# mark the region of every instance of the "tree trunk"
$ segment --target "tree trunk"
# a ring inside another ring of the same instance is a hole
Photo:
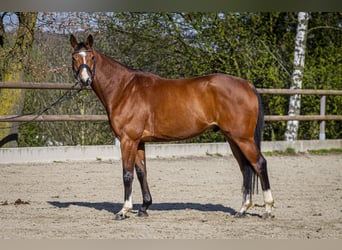
[[[13,47],[6,51],[4,57],[4,62],[1,69],[1,80],[5,82],[22,82],[24,65],[25,65],[27,57],[31,49],[33,43],[37,14],[37,12],[16,12],[19,21],[16,40]],[[24,90],[20,89],[0,89],[0,115],[20,114],[22,111],[24,100]],[[6,147],[17,147],[18,127],[16,123],[0,123],[0,148],[6,144]],[[0,47],[6,47],[6,34],[3,28],[3,24],[1,19]]]
[[[302,89],[302,82],[304,67],[305,55],[307,32],[309,18],[309,14],[306,12],[298,12],[298,22],[296,38],[295,44],[294,59],[294,69],[292,75],[291,81],[291,85],[290,89]],[[298,134],[299,125],[299,121],[295,120],[293,121],[288,121],[286,130],[285,135],[285,141],[293,141],[297,140]],[[291,116],[300,115],[301,103],[301,95],[294,95],[290,96],[289,107],[288,115]]]

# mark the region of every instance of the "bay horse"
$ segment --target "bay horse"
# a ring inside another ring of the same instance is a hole
[[[123,171],[124,201],[122,209],[115,215],[115,219],[120,220],[125,219],[133,207],[132,198],[132,184],[135,170],[141,187],[143,203],[138,211],[138,216],[148,216],[147,209],[152,203],[152,198],[148,187],[145,154],[145,142],[182,140],[196,136],[210,129],[220,130],[231,147],[232,152],[238,163],[243,177],[243,199],[241,209],[236,213],[238,217],[245,215],[247,210],[252,206],[252,195],[257,187],[260,178],[265,206],[264,218],[270,218],[274,202],[271,191],[267,170],[266,161],[261,152],[260,148],[263,125],[263,111],[260,97],[253,85],[246,80],[225,74],[215,74],[183,79],[166,79],[153,74],[129,68],[109,57],[96,51],[93,47],[93,36],[89,35],[86,41],[78,43],[74,35],[70,35],[70,42],[73,49],[72,58],[72,69],[75,77],[84,87],[91,86],[106,110],[113,135],[120,141]]]

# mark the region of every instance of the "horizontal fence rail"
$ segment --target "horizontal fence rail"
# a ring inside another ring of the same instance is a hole
[[[108,121],[108,117],[105,115],[38,115],[40,116],[32,115],[17,116],[13,115],[4,115],[0,117],[0,122],[27,122],[31,121],[38,122],[46,122],[69,121],[85,121],[89,122]],[[69,83],[50,83],[44,82],[40,83],[30,82],[0,82],[0,88],[19,89],[42,89],[67,90],[72,88],[73,84]],[[270,89],[258,88],[258,92],[261,94],[286,95],[293,95],[297,94],[304,95],[318,95],[322,96],[331,95],[342,95],[342,90],[324,90],[302,89]],[[342,120],[342,115],[325,115],[325,111],[318,115],[301,115],[297,116],[277,115],[265,115],[265,121],[287,121],[291,120],[306,121],[321,121],[323,122],[329,120]],[[321,109],[325,110],[325,102],[325,98],[321,98],[321,102],[324,99],[324,103],[321,103]],[[72,90],[79,90],[81,86],[75,86]],[[87,86],[86,90],[91,90],[91,88]]]
[[[305,95],[342,95],[342,90],[326,90],[306,89],[271,89],[257,88],[257,90],[260,94],[264,94],[283,95],[292,95],[296,94]]]
[[[34,82],[16,82],[18,83],[10,82],[0,82],[0,88],[17,89],[53,89],[57,90],[58,89],[62,90],[65,89],[69,89],[71,88],[73,84],[69,83],[52,83],[42,82],[38,83]],[[76,90],[82,88],[78,85],[73,88],[74,89]],[[91,88],[89,87],[85,89],[87,89],[91,90]]]
[[[74,121],[93,122],[108,121],[107,115],[41,115],[37,116],[33,115],[27,115],[19,117],[14,117],[10,115],[0,116],[0,122],[46,122],[69,121]],[[274,115],[265,115],[264,118],[265,121],[287,121],[291,120],[308,121],[313,121],[342,120],[342,115],[310,115],[296,116]]]
[[[10,82],[0,82],[0,88],[17,89],[53,89],[57,90],[58,89],[62,90],[64,89],[66,90],[72,87],[72,83],[53,83],[43,82],[39,83],[31,82],[16,82],[18,83]],[[257,91],[261,94],[267,94],[290,95],[299,94],[308,95],[342,95],[342,90],[326,90],[304,89],[271,89],[257,88]],[[77,90],[81,88],[80,86],[76,86],[72,89]],[[86,87],[85,90],[91,90],[91,87]]]
[[[108,121],[108,119],[107,115],[38,115],[40,116],[34,115],[28,115],[16,117],[14,117],[10,115],[5,115],[7,116],[0,116],[0,122],[47,122],[68,121],[78,121],[91,122]]]

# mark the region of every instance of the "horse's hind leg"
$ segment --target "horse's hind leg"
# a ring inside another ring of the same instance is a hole
[[[145,145],[144,143],[140,143],[138,147],[138,150],[135,163],[135,168],[138,179],[140,183],[142,194],[143,199],[143,203],[139,210],[138,215],[144,217],[144,216],[148,216],[147,211],[148,207],[152,204],[152,198],[149,189],[147,181],[146,161],[145,158]]]
[[[257,170],[256,171],[261,181],[262,191],[263,189],[263,195],[265,206],[265,214],[262,216],[265,218],[271,217],[271,214],[274,203],[274,201],[271,190],[268,176],[267,167],[267,162],[266,160],[260,152],[256,167],[254,166]]]
[[[248,162],[260,179],[261,185],[263,191],[263,195],[265,206],[265,212],[264,217],[270,217],[272,210],[274,201],[271,190],[267,170],[267,163],[265,159],[256,145],[253,138],[248,139],[234,138],[233,140],[236,145],[242,153]],[[249,181],[253,181],[252,177]]]
[[[248,161],[239,148],[233,141],[229,140],[228,141],[229,143],[233,154],[236,159],[237,160],[240,167],[241,172],[243,176],[243,181],[242,190],[243,194],[242,201],[242,205],[238,213],[234,216],[239,217],[245,216],[247,210],[252,206],[253,180],[253,175],[254,171],[250,165]]]

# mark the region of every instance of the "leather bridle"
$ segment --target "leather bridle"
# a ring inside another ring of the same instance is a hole
[[[72,68],[74,76],[78,81],[79,79],[79,75],[80,71],[84,68],[88,71],[90,72],[90,76],[91,82],[93,81],[95,73],[96,61],[94,56],[94,54],[92,58],[93,62],[93,69],[92,69],[86,64],[82,63],[77,69],[76,71],[74,68],[74,58],[72,61]],[[82,53],[93,53],[93,50],[89,49],[91,50],[82,50],[74,51],[72,54],[72,55]]]

